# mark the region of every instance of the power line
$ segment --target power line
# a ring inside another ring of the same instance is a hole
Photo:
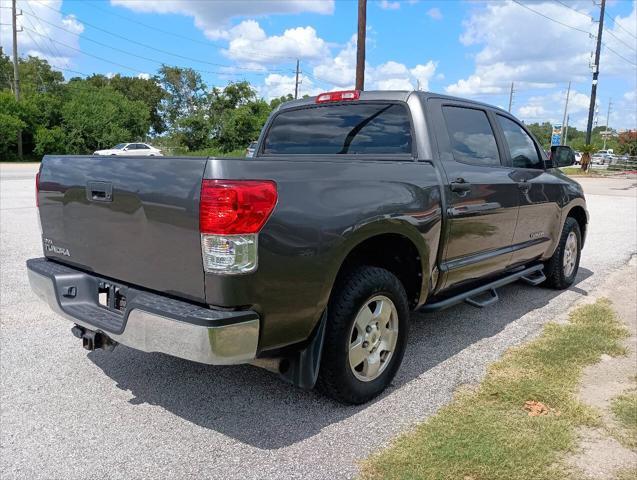
[[[259,72],[263,75],[263,72],[257,69],[216,63],[198,59],[166,51],[111,32],[105,29],[100,28],[82,21],[85,24],[110,35],[155,51],[163,54],[172,56],[192,62],[226,68],[234,68],[251,72]],[[128,55],[137,57],[144,60],[162,64],[166,63],[165,62],[147,57],[124,50],[77,33],[48,21],[36,15],[25,12],[27,15],[35,17],[40,21],[48,24],[55,28],[59,29],[83,39]],[[271,72],[287,72],[287,70],[268,70]]]
[[[618,41],[629,48],[634,49],[632,50],[637,50],[637,46],[633,45],[632,46],[625,42],[614,34],[613,32],[607,29],[604,29],[605,32],[610,35]]]
[[[181,34],[160,28],[128,17],[97,6],[91,3],[91,7],[107,14],[144,27],[161,33],[209,47],[213,44],[223,48],[227,48],[212,40],[205,41],[197,39]],[[288,55],[274,54],[267,54],[247,49],[242,49],[242,51],[274,61],[276,59],[283,59],[294,60],[296,58]],[[93,28],[134,43],[140,43],[129,38],[114,33],[91,24],[73,14],[77,20]],[[41,5],[50,10],[67,15],[70,13],[55,9],[45,4],[41,3]],[[143,45],[149,48],[157,49],[156,48]],[[34,1],[42,1],[40,0],[31,0]]]
[[[632,37],[632,38],[637,39],[637,36],[629,31],[627,30],[623,27],[611,17],[606,14],[605,13],[605,18],[606,18],[611,21],[614,25]]]
[[[108,59],[79,49],[57,40],[47,37],[52,42],[82,54],[111,64],[137,73],[147,73],[143,71]],[[91,41],[100,45],[122,53],[161,65],[165,65],[165,62],[125,51],[116,47],[113,47],[98,41],[83,36],[82,38],[85,40]],[[240,74],[226,71],[217,71],[197,69],[191,69],[197,72],[201,73],[217,75],[224,75],[231,76]],[[34,30],[24,27],[24,28],[41,37],[45,37],[47,36]],[[267,72],[254,72],[255,75],[265,75],[270,74]]]
[[[558,0],[555,0],[556,2],[569,9],[579,14],[588,18],[589,20],[594,21],[592,17],[589,14],[582,11],[578,10],[562,1]]]
[[[522,3],[517,0],[511,0],[516,4],[530,11],[551,21],[558,24],[571,29],[577,31],[590,35],[590,32],[567,24],[557,20],[538,11],[533,9]]]
[[[604,47],[611,52],[620,58],[624,60],[631,65],[636,66],[637,66],[637,63],[634,62],[623,56],[608,46],[606,43],[602,42],[601,42]]]
[[[31,13],[25,12],[27,16],[25,16],[25,18],[33,28],[37,30],[37,29],[28,16],[31,16],[32,13],[35,17],[34,12],[28,2],[24,4],[29,8],[29,9]],[[63,56],[54,43],[49,40],[51,39],[47,36],[53,49],[56,53],[56,55],[52,55],[62,58]]]

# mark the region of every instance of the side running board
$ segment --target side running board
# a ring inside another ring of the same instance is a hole
[[[420,312],[432,312],[446,309],[463,301],[477,308],[482,308],[496,303],[499,299],[496,288],[521,280],[531,285],[537,285],[543,282],[546,278],[543,272],[543,265],[539,264],[513,273],[486,284],[452,297],[426,304],[419,309]],[[487,292],[488,296],[484,298]]]
[[[527,283],[532,286],[536,286],[546,281],[546,277],[544,274],[543,270],[538,270],[526,276],[522,277],[521,276],[521,280]]]

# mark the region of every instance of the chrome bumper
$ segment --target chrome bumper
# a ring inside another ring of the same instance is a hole
[[[86,273],[42,259],[34,259],[27,262],[28,277],[32,290],[49,305],[52,310],[76,324],[91,330],[100,331],[115,341],[132,348],[146,352],[159,352],[201,363],[217,365],[247,363],[256,358],[259,330],[259,318],[255,312],[229,312],[207,309],[161,296],[129,289],[133,292],[138,292],[139,301],[131,304],[121,316],[121,332],[107,318],[116,315],[98,304],[96,284],[100,279]],[[63,292],[68,292],[69,286],[75,287],[73,299],[69,301]],[[189,317],[174,314],[182,307]],[[144,305],[150,306],[144,310]]]

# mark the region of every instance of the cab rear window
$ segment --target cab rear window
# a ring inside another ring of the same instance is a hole
[[[264,142],[263,154],[280,154],[285,155],[318,154],[331,155],[362,154],[391,155],[412,153],[412,141],[411,128],[408,110],[404,105],[392,103],[358,103],[352,104],[327,105],[283,111],[274,118]]]

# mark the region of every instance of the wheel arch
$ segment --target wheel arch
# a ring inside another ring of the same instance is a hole
[[[581,205],[573,205],[568,211],[566,216],[564,220],[569,217],[574,218],[578,223],[580,229],[583,248],[587,232],[588,216],[585,208]]]
[[[329,282],[329,295],[338,283],[339,279],[349,270],[359,265],[369,265],[384,268],[396,275],[403,285],[407,294],[410,307],[414,308],[423,303],[429,290],[430,278],[430,251],[419,231],[411,224],[392,224],[390,228],[375,225],[358,232],[350,237],[341,250],[342,254],[332,270]]]

